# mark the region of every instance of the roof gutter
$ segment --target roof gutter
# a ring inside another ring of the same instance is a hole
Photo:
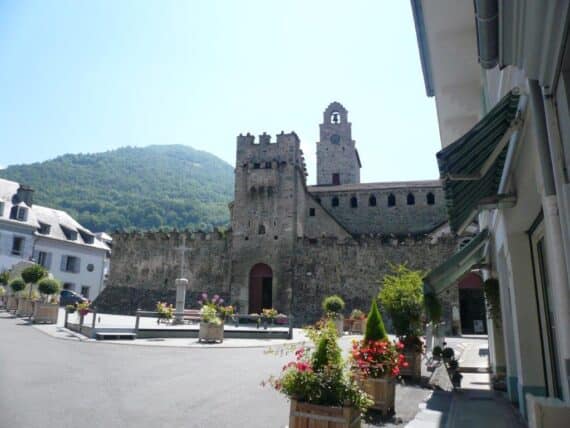
[[[493,69],[498,63],[499,52],[498,37],[498,0],[474,0],[477,39],[479,62],[484,69]]]
[[[421,0],[411,0],[411,4],[414,21],[421,64],[427,97],[433,97],[435,94],[434,90],[433,75],[431,68],[430,56],[428,47],[423,10]]]

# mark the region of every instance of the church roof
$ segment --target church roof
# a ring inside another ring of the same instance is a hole
[[[318,193],[352,191],[365,191],[399,189],[410,189],[427,188],[442,187],[442,182],[439,180],[424,180],[420,181],[413,181],[391,182],[369,183],[348,184],[334,185],[308,186],[308,191],[312,193]]]

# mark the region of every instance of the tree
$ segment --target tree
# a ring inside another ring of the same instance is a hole
[[[423,311],[423,272],[409,269],[405,264],[391,266],[393,274],[387,274],[383,280],[383,286],[378,296],[382,306],[390,316],[392,320],[395,332],[399,337],[412,336],[419,336],[421,329],[421,319]]]
[[[49,297],[49,296],[57,294],[60,291],[61,287],[60,283],[56,280],[51,278],[44,278],[39,282],[38,287],[39,292],[45,296]]]
[[[364,338],[364,342],[382,340],[387,339],[387,335],[384,324],[376,303],[376,299],[373,299],[370,311],[367,319],[365,333]]]
[[[23,280],[28,284],[36,284],[40,280],[46,276],[47,276],[47,271],[41,265],[35,264],[28,267],[23,270],[21,274]]]

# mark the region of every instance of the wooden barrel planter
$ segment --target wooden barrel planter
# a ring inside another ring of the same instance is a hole
[[[22,298],[18,299],[18,305],[16,311],[16,316],[24,317],[28,317],[33,315],[33,308],[34,302],[28,299],[25,299]]]
[[[351,329],[351,333],[362,334],[364,333],[364,328],[366,321],[366,319],[354,319],[352,320]]]
[[[341,407],[323,406],[301,402],[291,399],[289,428],[361,428],[361,416],[359,410],[353,407]]]
[[[421,360],[422,354],[419,352],[413,352],[405,351],[404,353],[405,359],[408,364],[408,367],[404,367],[400,368],[400,375],[408,377],[419,380],[421,377]]]
[[[59,305],[51,303],[41,303],[38,302],[34,305],[33,320],[34,323],[45,323],[56,324],[57,322],[59,310]]]
[[[201,322],[199,329],[199,342],[223,342],[224,324],[217,325],[210,323]]]
[[[396,384],[393,378],[367,378],[358,380],[362,389],[371,396],[375,403],[370,408],[381,412],[385,415],[393,413],[395,410],[395,394]]]
[[[7,311],[13,311],[17,310],[18,304],[18,299],[14,296],[8,296],[7,301],[6,307]]]

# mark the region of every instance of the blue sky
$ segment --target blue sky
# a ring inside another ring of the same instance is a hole
[[[410,4],[406,1],[245,1],[165,1],[62,1],[1,0],[0,11],[0,166],[41,161],[66,153],[86,153],[104,151],[128,145],[183,144],[209,151],[234,165],[236,134],[250,132],[254,134],[296,131],[302,142],[310,173],[309,182],[314,183],[315,145],[323,111],[332,100],[341,101],[347,109],[363,164],[362,181],[408,180],[438,178],[434,153],[440,148],[434,101],[425,95]]]

